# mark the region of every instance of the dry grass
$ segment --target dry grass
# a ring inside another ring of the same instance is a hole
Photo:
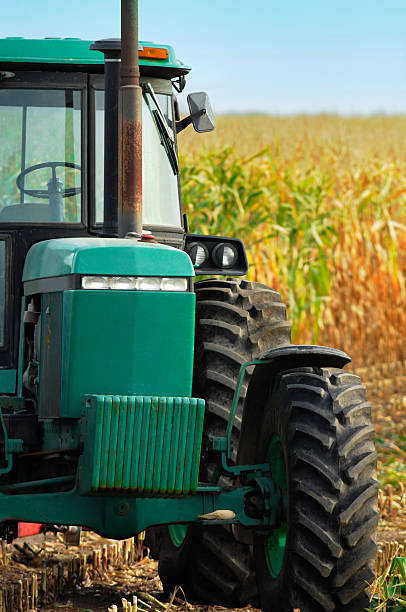
[[[365,118],[357,117],[346,118],[332,115],[298,116],[282,117],[262,115],[222,116],[216,118],[216,128],[213,132],[202,135],[197,134],[191,129],[184,131],[179,137],[179,145],[182,153],[188,155],[199,155],[202,149],[213,150],[228,146],[235,147],[238,155],[242,157],[251,156],[267,146],[276,147],[282,160],[290,161],[298,150],[303,149],[302,159],[306,166],[310,159],[322,164],[325,159],[326,148],[330,150],[335,161],[344,166],[351,165],[355,168],[360,162],[369,160],[376,155],[388,161],[397,160],[403,155],[403,166],[406,166],[405,152],[406,116],[378,116]]]

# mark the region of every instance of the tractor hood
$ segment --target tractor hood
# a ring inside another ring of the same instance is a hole
[[[194,277],[194,269],[189,257],[185,252],[166,245],[115,238],[68,238],[43,241],[32,246],[27,255],[23,273],[23,282],[39,279],[77,274],[84,275],[161,276],[174,277]]]

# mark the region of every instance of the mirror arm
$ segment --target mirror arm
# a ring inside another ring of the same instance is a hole
[[[180,132],[188,126],[193,120],[198,118],[206,113],[206,109],[204,108],[188,116],[181,120],[176,122],[176,133]]]

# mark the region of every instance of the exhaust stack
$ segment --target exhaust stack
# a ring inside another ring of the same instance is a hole
[[[140,79],[138,51],[139,47],[138,36],[138,0],[121,0],[121,56],[119,102],[119,183],[118,206],[118,233],[119,237],[129,236],[135,238],[141,237],[142,233],[142,90],[140,86]]]

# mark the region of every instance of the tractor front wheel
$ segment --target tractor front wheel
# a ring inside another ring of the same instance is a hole
[[[241,365],[247,361],[257,358],[269,349],[290,344],[290,325],[286,318],[286,308],[277,292],[263,284],[237,279],[220,280],[210,279],[195,283],[196,301],[196,333],[193,395],[206,400],[206,410],[200,471],[200,480],[204,482],[219,483],[226,488],[233,486],[230,480],[219,476],[218,464],[219,456],[211,451],[211,440],[213,436],[224,436]],[[251,546],[236,540],[230,528],[221,525],[213,527],[192,527],[188,529],[181,526],[164,527],[160,531],[159,573],[166,592],[171,592],[176,585],[182,586],[189,600],[207,603],[240,607],[257,600]],[[251,372],[247,372],[240,393],[240,398],[231,439],[232,459],[236,460],[244,399]]]
[[[272,478],[280,490],[282,500],[279,524],[266,534],[256,535],[254,542],[256,574],[261,609],[265,612],[276,610],[283,612],[298,608],[303,612],[361,612],[369,603],[368,589],[374,578],[375,541],[378,515],[377,501],[376,456],[369,404],[366,400],[365,390],[357,376],[338,369],[307,368],[301,371],[295,370],[277,375],[265,394],[259,428],[249,434],[257,449],[256,461],[269,463]],[[254,386],[253,396],[247,398],[247,409],[260,403],[261,389]]]

